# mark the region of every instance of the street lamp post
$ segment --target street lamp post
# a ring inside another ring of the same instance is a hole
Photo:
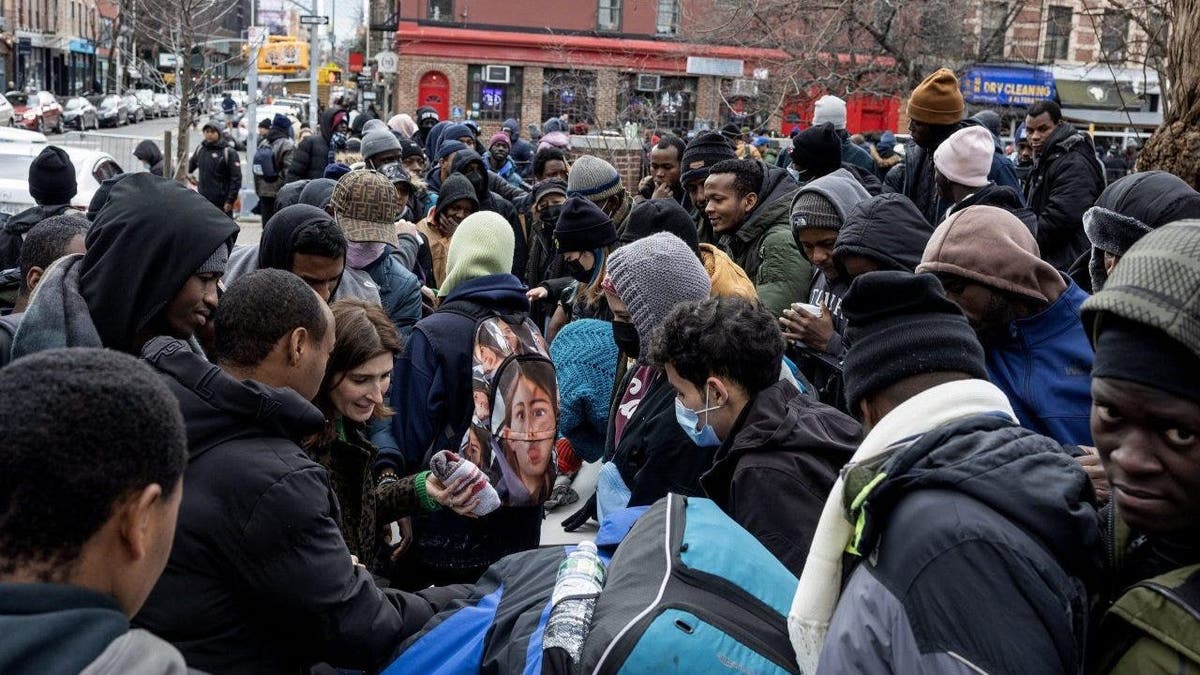
[[[318,86],[317,75],[318,69],[317,64],[319,49],[317,24],[310,25],[310,55],[309,59],[310,71],[310,88],[309,121],[310,126],[315,130],[319,129],[318,124]],[[312,0],[312,15],[319,16],[318,0]]]

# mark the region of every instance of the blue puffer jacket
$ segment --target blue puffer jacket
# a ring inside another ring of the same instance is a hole
[[[1055,302],[1039,314],[1016,321],[1010,327],[1010,339],[1003,344],[987,346],[986,362],[989,379],[1007,395],[1022,426],[1066,444],[1093,446],[1089,423],[1092,398],[1090,392],[1090,374],[1094,353],[1079,317],[1080,307],[1089,295],[1068,278],[1068,287]]]
[[[403,338],[407,342],[415,325],[422,317],[422,306],[421,283],[414,273],[404,267],[403,263],[393,254],[394,249],[388,247],[387,253],[363,269],[378,287],[382,306]]]

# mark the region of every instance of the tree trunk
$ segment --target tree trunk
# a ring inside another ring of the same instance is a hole
[[[1138,159],[1137,169],[1141,171],[1155,169],[1166,171],[1176,175],[1196,189],[1200,189],[1200,34],[1194,28],[1200,25],[1200,0],[1171,0],[1171,31],[1168,39],[1166,60],[1160,78],[1163,89],[1164,115],[1163,122],[1146,143]]]

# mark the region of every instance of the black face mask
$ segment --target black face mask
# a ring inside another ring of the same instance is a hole
[[[556,224],[562,211],[562,205],[560,204],[553,205],[544,207],[541,211],[539,217],[542,222],[552,226]]]
[[[592,270],[584,268],[580,261],[576,260],[564,260],[564,269],[570,276],[582,284],[586,284],[590,282],[592,277]]]
[[[484,174],[478,171],[472,171],[464,174],[473,187],[475,191],[477,199],[482,203],[488,193],[488,187],[486,178]]]
[[[640,353],[640,343],[636,328],[632,323],[627,322],[613,321],[612,324],[614,342],[623,354],[630,357],[637,357]]]

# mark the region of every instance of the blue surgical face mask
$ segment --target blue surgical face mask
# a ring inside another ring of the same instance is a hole
[[[721,445],[721,440],[716,434],[712,426],[708,424],[708,412],[718,409],[724,406],[709,406],[709,395],[706,387],[705,407],[698,411],[693,411],[686,407],[677,396],[675,400],[675,405],[677,422],[689,438],[699,447],[715,447]],[[701,412],[705,415],[703,427],[701,426],[700,417]]]

